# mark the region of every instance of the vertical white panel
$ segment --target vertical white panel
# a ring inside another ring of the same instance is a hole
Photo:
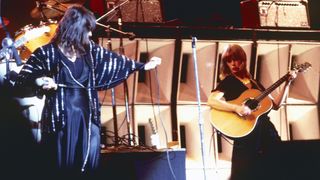
[[[198,107],[195,105],[181,105],[177,107],[179,124],[185,126],[186,136],[186,146],[187,158],[188,158],[194,161],[194,163],[201,167],[202,163],[201,139],[200,132],[198,114]],[[212,139],[213,131],[212,127],[210,123],[210,108],[207,106],[201,106],[201,112],[199,112],[201,117],[204,122],[203,126],[203,130],[204,138],[203,136],[204,148],[203,146],[205,152],[204,157],[206,160],[208,167],[212,167],[215,161],[214,156],[214,150]]]
[[[320,128],[318,115],[319,113],[319,109],[320,108],[315,105],[294,105],[290,106],[287,106],[288,116],[288,118],[291,124],[292,130],[292,136],[294,140],[302,140],[315,139],[319,139],[320,137],[320,133],[319,126]]]
[[[289,122],[287,118],[287,113],[285,107],[283,107],[278,110],[271,110],[269,114],[268,115],[270,118],[270,120],[273,124],[278,132],[278,133],[281,138],[281,140],[290,140],[289,127]]]
[[[314,104],[319,101],[319,92],[320,74],[319,76],[320,68],[320,61],[318,57],[320,57],[320,44],[303,43],[305,44],[294,44],[292,47],[292,52],[294,57],[293,60],[294,63],[299,64],[309,63],[313,66],[305,72],[300,73],[291,85],[289,98],[291,98],[289,102],[292,103],[299,103]]]
[[[131,41],[127,39],[124,39],[123,42],[124,54],[128,57],[132,59],[137,60],[138,58],[137,53],[136,55],[137,47],[137,41]],[[124,97],[125,92],[124,91],[124,86],[122,82],[121,84],[115,87],[115,94],[116,104],[119,105],[124,105],[125,102]],[[100,102],[107,105],[110,105],[112,100],[111,97],[111,90],[107,90],[105,91],[99,91],[99,94]],[[136,74],[130,76],[127,80],[129,97],[129,103],[132,103],[133,92],[134,76],[136,76]],[[112,47],[115,52],[119,53],[119,48],[120,40],[118,39],[112,39]],[[104,39],[100,39],[100,43],[106,48],[107,48],[107,41],[104,37]]]
[[[166,104],[170,103],[170,99],[172,83],[173,64],[175,41],[173,40],[159,39],[161,40],[140,40],[139,45],[139,52],[148,53],[149,57],[156,56],[162,58],[162,64],[157,67],[157,77],[154,69],[145,73],[145,82],[138,83],[138,87],[137,91],[136,102],[141,103],[151,103],[151,95],[153,98],[153,102],[157,102],[159,97],[161,103],[166,103]],[[150,94],[151,92],[150,88],[152,88],[152,95]],[[151,85],[149,79],[149,78],[151,78]]]
[[[196,57],[198,72],[198,76],[201,102],[206,102],[209,95],[212,89],[213,79],[214,78],[213,74],[214,74],[216,51],[216,43],[212,41],[213,42],[207,41],[196,41]],[[196,83],[194,61],[194,55],[192,51],[191,40],[184,40],[182,44],[182,55],[187,55],[189,59],[184,59],[188,62],[181,62],[186,64],[187,68],[182,72],[186,78],[184,82],[179,81],[179,97],[178,95],[179,102],[196,102],[197,100],[196,87]]]
[[[257,74],[258,79],[257,80],[266,88],[270,87],[273,84],[288,72],[289,66],[289,47],[287,44],[267,43],[259,43],[258,46],[258,61]],[[279,89],[284,85],[282,84],[281,86],[271,93],[274,97],[279,93]]]
[[[111,106],[108,106],[106,105],[101,107],[101,125],[105,127],[106,127],[108,137],[109,136],[111,137],[107,138],[107,143],[110,144],[114,144],[115,140],[114,142],[115,133],[114,126],[115,125],[113,117],[113,111]],[[121,137],[129,133],[127,131],[126,117],[126,111],[125,106],[116,106],[117,116],[116,115],[117,120],[118,128],[117,127],[118,136]]]

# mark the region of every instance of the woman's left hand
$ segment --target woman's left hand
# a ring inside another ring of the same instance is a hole
[[[42,89],[47,90],[48,90],[52,89],[57,90],[58,87],[54,80],[52,78],[44,76],[44,77],[37,78],[35,82],[38,86],[42,87]]]
[[[152,57],[149,62],[145,64],[144,69],[145,70],[149,70],[153,69],[157,66],[161,64],[162,59],[158,57]]]
[[[289,74],[289,78],[288,76],[287,82],[290,82],[294,80],[297,76],[297,72],[295,71],[290,71]]]

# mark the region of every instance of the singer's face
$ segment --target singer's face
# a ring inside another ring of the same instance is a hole
[[[242,70],[243,66],[243,62],[241,60],[233,59],[229,59],[228,61],[227,59],[227,64],[231,72],[231,73],[235,74]]]
[[[90,31],[89,30],[88,35],[87,33],[89,40],[91,36],[92,38],[92,32]]]

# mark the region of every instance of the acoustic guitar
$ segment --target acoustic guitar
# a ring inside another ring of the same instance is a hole
[[[233,104],[240,105],[244,104],[252,110],[252,114],[245,116],[241,116],[234,112],[225,111],[212,108],[211,111],[211,123],[213,127],[223,134],[231,138],[238,138],[246,136],[251,133],[254,129],[257,123],[258,118],[262,115],[266,113],[271,109],[273,104],[271,99],[267,96],[275,89],[288,79],[289,73],[288,73],[282,77],[272,85],[268,88],[262,92],[256,89],[249,89],[245,91],[237,98],[227,102]],[[311,64],[306,62],[306,63],[300,65],[296,65],[292,70],[298,72],[303,72],[310,68]]]

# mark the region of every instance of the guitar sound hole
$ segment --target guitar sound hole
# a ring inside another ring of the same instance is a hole
[[[251,109],[252,110],[256,109],[259,105],[259,102],[257,100],[253,99],[248,99],[245,103],[245,105]]]

